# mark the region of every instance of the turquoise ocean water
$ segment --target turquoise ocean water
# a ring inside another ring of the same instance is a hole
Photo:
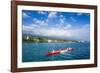
[[[48,61],[55,61],[60,60],[58,61],[65,60],[79,60],[86,59],[90,59],[90,43],[89,42],[73,43],[74,42],[70,43],[65,43],[67,42],[63,43],[65,42],[53,43],[37,43],[27,42],[23,42],[22,45],[22,62],[33,62]],[[65,48],[69,48],[69,47],[74,49],[72,52],[59,54],[50,56],[46,56],[47,52],[54,50],[57,50]]]

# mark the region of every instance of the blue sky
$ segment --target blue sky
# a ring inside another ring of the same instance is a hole
[[[27,10],[23,10],[22,13],[22,18],[23,32],[24,34],[28,34],[37,35],[53,37],[62,38],[71,39],[78,40],[89,41],[90,39],[90,15],[89,13],[85,13],[69,12],[64,12],[48,11],[39,11]]]

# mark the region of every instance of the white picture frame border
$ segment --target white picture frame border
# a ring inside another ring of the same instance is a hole
[[[18,34],[17,39],[18,39],[17,42],[18,40],[17,45],[18,43],[17,48],[18,46],[17,50],[18,48],[17,53],[17,65],[18,63],[17,67],[20,68],[35,67],[41,67],[54,66],[69,65],[77,65],[90,64],[94,64],[94,10],[92,9],[83,9],[79,8],[81,9],[75,8],[66,8],[52,7],[48,7],[36,6],[32,6],[18,5],[17,8],[17,20],[18,26],[17,24],[18,31],[17,36]],[[22,10],[34,10],[49,11],[53,11],[68,12],[77,12],[90,13],[90,59],[88,60],[73,60],[71,61],[72,60],[62,61],[55,61],[41,62],[33,62],[35,63],[31,62],[25,62],[27,63],[24,62],[23,64],[22,59]]]

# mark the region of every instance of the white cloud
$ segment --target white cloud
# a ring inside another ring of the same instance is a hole
[[[61,14],[58,16],[60,17],[59,20],[61,24],[64,24],[65,23],[65,19],[67,19]]]
[[[91,14],[87,13],[86,14],[84,13],[77,13],[78,16],[84,15],[89,16]]]
[[[57,26],[56,27],[49,27],[48,25],[46,28],[45,26],[41,26],[36,24],[31,24],[30,26],[25,26],[25,25],[23,25],[23,32],[27,32],[31,34],[45,35],[45,36],[57,36],[57,37],[64,37],[64,38],[75,38],[80,40],[89,40],[90,37],[90,30],[89,30],[89,27],[88,28],[85,28],[84,26],[82,28],[71,28],[72,26],[71,24],[66,25],[66,27],[64,27],[63,26],[59,28]],[[66,30],[65,28],[67,28]],[[87,26],[88,26],[88,25]],[[69,28],[69,29],[68,29]]]
[[[87,24],[82,27],[84,28],[90,28],[90,24]]]
[[[87,41],[85,40],[89,41],[90,39],[90,30],[91,29],[87,28],[81,27],[83,28],[73,29],[72,29],[68,32],[71,32],[73,37],[78,39],[80,40],[84,40]]]
[[[63,24],[65,19],[64,18],[60,18],[60,23]]]
[[[90,16],[90,13],[87,13],[86,16]]]
[[[57,12],[49,12],[48,17],[48,18],[52,18],[57,16]]]
[[[66,30],[70,29],[72,26],[71,24],[67,24],[67,22],[65,26],[65,24],[57,24],[56,27],[57,28],[61,29]]]
[[[48,14],[46,12],[42,11],[38,11],[39,14]]]
[[[70,17],[70,19],[74,22],[76,22],[76,19],[74,17]]]
[[[56,36],[60,37],[58,36],[66,37],[70,37],[71,35],[69,31],[68,33],[68,31],[63,28],[65,27],[59,27],[61,28],[55,27],[48,27],[50,26],[47,27],[43,26],[45,27],[35,24],[30,24],[30,26],[23,25],[23,32],[28,32],[32,34],[36,34],[48,36]],[[69,26],[69,25],[68,24],[68,26]]]
[[[83,13],[77,13],[78,17],[79,16],[83,15]]]
[[[60,18],[64,18],[64,16],[62,15],[60,15]]]
[[[66,32],[63,28],[61,29],[54,27],[55,28],[50,28],[43,32],[45,32],[45,35],[50,36],[59,36],[57,37],[61,36],[59,37],[63,36],[61,37],[66,37],[66,38],[71,36],[71,35],[67,30]]]
[[[72,25],[71,24],[67,24],[67,28],[70,28]]]
[[[72,25],[70,24],[68,24],[63,28],[68,29],[72,27]]]
[[[47,20],[39,20],[35,18],[33,19],[33,23],[37,24],[38,25],[45,26],[49,25],[47,23]]]
[[[27,13],[23,12],[22,15],[24,18],[29,18],[30,17]]]
[[[28,32],[30,32],[32,34],[36,34],[48,36],[56,36],[60,37],[58,36],[67,37],[65,38],[70,37],[73,35],[69,32],[69,31],[64,29],[64,27],[59,27],[61,28],[55,27],[49,27],[49,26],[46,28],[42,26],[42,27],[39,25],[34,24],[30,24],[30,26],[27,26],[23,25],[23,31]],[[67,28],[71,26],[69,25],[67,25]]]

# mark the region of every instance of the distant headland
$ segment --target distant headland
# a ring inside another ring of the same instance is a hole
[[[39,36],[26,35],[23,35],[22,37],[22,41],[25,42],[36,42],[34,43],[39,42],[49,42],[47,43],[54,42],[83,42],[85,41],[72,40],[68,40],[60,38],[47,37]]]

